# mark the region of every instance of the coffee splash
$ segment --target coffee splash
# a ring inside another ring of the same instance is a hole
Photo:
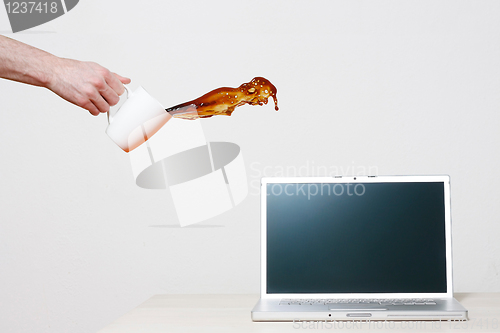
[[[166,109],[167,112],[175,118],[189,119],[208,118],[217,115],[225,115],[230,116],[235,108],[246,104],[253,105],[262,105],[268,103],[268,98],[273,97],[276,112],[279,110],[277,102],[277,89],[270,81],[262,77],[255,77],[251,82],[244,83],[237,88],[232,88],[224,87],[216,89],[194,100]]]

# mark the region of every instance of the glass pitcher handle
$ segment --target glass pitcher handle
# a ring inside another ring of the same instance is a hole
[[[113,121],[113,117],[114,117],[121,107],[120,105],[120,108],[119,108],[115,111],[113,115],[111,115],[111,107],[110,109],[107,113],[108,124],[109,124]],[[131,93],[126,85],[124,85],[125,90],[126,94],[126,98],[128,99],[131,94]]]

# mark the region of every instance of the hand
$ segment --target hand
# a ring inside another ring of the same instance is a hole
[[[70,59],[60,58],[57,57],[46,85],[46,87],[64,99],[89,111],[92,115],[96,116],[100,113],[108,112],[111,106],[116,105],[119,101],[119,97],[124,91],[123,84],[129,84],[131,80],[112,72],[96,63],[90,62],[84,62]]]

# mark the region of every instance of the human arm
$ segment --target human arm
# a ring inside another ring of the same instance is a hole
[[[124,91],[123,84],[130,83],[130,79],[121,76],[95,63],[61,58],[44,51],[4,36],[0,35],[0,77],[11,80],[42,87],[49,89],[64,99],[87,110],[93,115],[97,115],[101,112],[107,112],[110,107],[118,103],[119,97]]]

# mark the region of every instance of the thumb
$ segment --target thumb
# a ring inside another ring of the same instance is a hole
[[[112,73],[124,84],[128,84],[132,81],[131,80],[130,78],[123,77],[115,73]]]

